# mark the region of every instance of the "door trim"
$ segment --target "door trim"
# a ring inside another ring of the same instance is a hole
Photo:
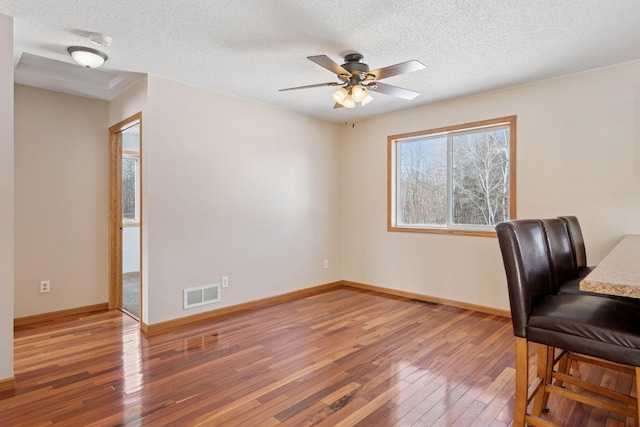
[[[122,166],[121,162],[122,152],[122,142],[121,133],[128,128],[139,124],[140,128],[140,232],[140,286],[142,287],[143,270],[142,265],[142,212],[143,208],[142,195],[142,113],[138,112],[130,117],[110,127],[109,132],[110,155],[109,162],[109,226],[108,234],[109,244],[109,309],[122,308],[122,296],[123,292],[122,275],[122,202],[121,198],[122,186]],[[142,292],[140,292],[140,316],[142,320]]]

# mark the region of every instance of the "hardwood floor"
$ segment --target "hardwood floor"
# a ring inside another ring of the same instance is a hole
[[[510,319],[348,288],[343,288],[203,325],[147,338],[141,336],[138,323],[119,311],[106,311],[43,324],[18,327],[15,336],[16,393],[0,400],[0,425],[5,426],[166,426],[210,425],[215,426],[352,426],[507,426],[512,420],[515,369],[514,344]],[[549,417],[555,422],[570,426],[632,426],[634,421],[551,396]],[[631,377],[580,364],[574,373],[594,379],[623,391],[631,390]]]

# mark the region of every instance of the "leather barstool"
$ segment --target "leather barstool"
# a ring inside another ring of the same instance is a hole
[[[637,305],[624,300],[579,294],[557,294],[556,269],[552,264],[552,252],[544,222],[540,220],[513,220],[496,225],[496,229],[506,272],[514,333],[516,340],[516,384],[514,426],[519,427],[527,423],[539,426],[549,426],[549,422],[541,418],[541,412],[550,393],[607,410],[616,412],[639,420],[638,398],[620,393],[553,370],[555,348],[587,356],[592,362],[607,366],[627,365],[628,370],[635,373],[635,395],[640,395],[640,385],[637,380],[640,372],[640,317]],[[530,342],[538,345],[537,376],[529,388],[529,371],[528,346]],[[586,394],[552,384],[554,379],[590,392]],[[527,412],[527,407],[533,399],[534,403],[531,413]],[[558,225],[551,221],[553,227]]]

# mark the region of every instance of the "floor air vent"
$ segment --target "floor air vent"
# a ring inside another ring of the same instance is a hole
[[[421,300],[415,299],[411,299],[412,302],[415,302],[420,303],[426,305],[434,306],[438,306],[440,304],[428,301]]]
[[[220,284],[214,284],[212,285],[208,285],[184,289],[184,309],[191,308],[220,301]]]

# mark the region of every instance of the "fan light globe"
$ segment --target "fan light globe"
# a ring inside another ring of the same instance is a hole
[[[361,101],[365,98],[367,94],[366,90],[359,85],[354,85],[352,88],[351,92],[352,98],[353,96],[354,101],[359,102]]]
[[[340,88],[340,89],[332,94],[332,99],[339,104],[343,103],[348,94],[347,90],[343,87]]]
[[[345,108],[355,108],[356,104],[356,103],[352,97],[351,95],[350,95],[346,97],[342,104]]]
[[[365,97],[361,102],[361,106],[364,106],[368,104],[369,103],[375,99],[367,92],[367,93]]]

